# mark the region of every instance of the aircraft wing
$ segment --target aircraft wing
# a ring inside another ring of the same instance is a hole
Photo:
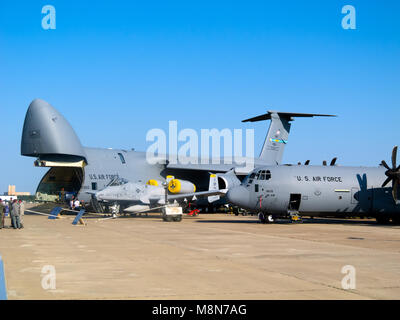
[[[228,189],[223,189],[219,190],[213,190],[189,193],[170,195],[167,196],[167,200],[178,200],[188,198],[186,199],[191,199],[194,197],[198,198],[205,197],[220,195],[221,196],[225,195],[228,191]],[[156,203],[159,201],[164,199],[164,196],[153,196],[148,199],[150,204],[151,203]],[[127,199],[117,199],[120,200],[129,200]]]
[[[169,163],[166,167],[168,169],[189,170],[201,171],[214,172],[224,173],[230,170],[234,167],[235,167],[235,164],[183,164],[173,164]]]
[[[222,190],[217,190],[207,191],[197,192],[182,194],[172,195],[168,195],[168,200],[173,200],[186,199],[184,198],[190,199],[194,197],[198,198],[199,197],[206,197],[220,195],[226,195],[226,194],[228,191],[228,189],[220,189]]]
[[[217,164],[211,164],[213,163],[205,164],[173,164],[169,163],[166,165],[166,169],[181,170],[187,170],[198,171],[218,173],[226,173],[234,169],[235,174],[240,175],[246,175],[256,167],[267,164],[259,159],[251,159],[248,163],[254,163],[248,167],[244,164],[239,165],[234,163],[230,164],[223,164],[225,163]]]

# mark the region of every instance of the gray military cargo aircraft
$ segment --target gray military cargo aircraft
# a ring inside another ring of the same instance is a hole
[[[260,222],[272,222],[278,217],[289,217],[293,215],[322,216],[374,216],[378,223],[387,223],[391,220],[396,223],[400,223],[400,206],[398,185],[400,181],[400,166],[397,166],[397,145],[392,152],[392,167],[388,166],[386,162],[382,161],[380,167],[348,167],[335,165],[336,160],[332,161],[331,166],[296,165],[266,166],[258,167],[244,179],[241,185],[230,189],[227,194],[227,199],[231,203],[259,214]],[[386,186],[392,181],[392,187]]]
[[[229,164],[224,164],[222,160],[217,164],[200,164],[185,164],[181,163],[173,164],[166,159],[165,163],[151,164],[146,160],[146,152],[128,151],[121,149],[107,149],[83,147],[75,132],[69,123],[57,110],[44,100],[36,99],[31,102],[26,114],[21,141],[21,155],[37,158],[33,164],[38,167],[46,167],[50,168],[41,180],[36,191],[36,198],[40,200],[55,201],[64,194],[74,194],[87,203],[91,201],[90,191],[97,191],[103,189],[116,177],[122,177],[131,182],[145,184],[151,180],[165,181],[167,175],[171,175],[178,179],[188,181],[196,186],[198,191],[203,191],[207,190],[210,172],[217,174],[220,188],[228,189],[240,183],[237,178],[227,174],[235,165]],[[287,142],[293,117],[303,117],[326,116],[317,114],[286,113],[273,111],[244,121],[255,121],[272,120],[269,128],[260,156],[254,160],[255,167],[280,164],[285,146]],[[240,167],[236,167],[235,172],[241,180],[249,173],[243,172]]]

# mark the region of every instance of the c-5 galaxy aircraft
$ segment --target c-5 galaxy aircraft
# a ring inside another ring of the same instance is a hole
[[[36,167],[49,167],[50,169],[44,176],[40,182],[36,192],[37,199],[49,201],[55,201],[63,194],[73,193],[86,202],[90,202],[92,196],[87,192],[101,190],[116,177],[122,177],[131,182],[145,184],[150,180],[165,181],[167,175],[171,175],[180,180],[184,180],[195,185],[198,191],[207,191],[210,173],[217,173],[220,189],[227,189],[239,184],[237,179],[226,173],[235,166],[231,164],[224,164],[222,159],[219,164],[201,164],[184,164],[180,163],[172,164],[166,159],[165,163],[151,164],[146,160],[146,152],[127,151],[122,149],[107,149],[83,147],[74,130],[65,118],[53,107],[48,103],[40,99],[35,99],[31,103],[26,114],[21,141],[21,155],[38,158],[34,163]],[[302,117],[325,116],[316,114],[287,113],[272,111],[267,113],[244,121],[259,121],[271,119],[271,123],[259,158],[254,159],[255,166],[280,164],[285,146],[287,142],[291,124],[293,117]],[[240,172],[240,166],[235,172],[242,180],[249,172]]]
[[[244,179],[241,185],[230,189],[227,194],[228,202],[258,213],[261,222],[273,222],[276,217],[288,217],[294,214],[313,216],[343,216],[362,215],[375,217],[379,223],[387,223],[391,220],[396,223],[400,223],[400,206],[398,190],[400,179],[400,166],[396,166],[397,146],[392,150],[392,167],[388,166],[386,162],[382,161],[380,167],[341,167],[334,164],[330,166],[297,165],[291,166],[262,166],[257,168]],[[389,182],[392,182],[392,187],[388,187]]]

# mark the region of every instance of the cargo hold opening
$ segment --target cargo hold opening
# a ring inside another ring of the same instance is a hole
[[[81,188],[83,183],[84,175],[84,169],[75,167],[52,167],[44,176],[41,181],[37,189],[36,194],[36,199],[41,201],[58,202],[63,202],[68,199],[73,195],[77,195]]]

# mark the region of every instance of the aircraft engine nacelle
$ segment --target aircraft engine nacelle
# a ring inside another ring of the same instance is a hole
[[[218,188],[221,189],[228,189],[233,187],[238,186],[242,183],[241,182],[236,176],[236,175],[227,173],[229,174],[219,174],[217,175],[218,179]]]
[[[151,180],[148,180],[146,184],[148,185],[155,186],[163,186],[163,182],[159,180],[153,179],[149,179]]]
[[[196,186],[192,183],[190,181],[178,179],[173,179],[169,182],[168,187],[169,193],[176,194],[191,193],[196,192]]]

